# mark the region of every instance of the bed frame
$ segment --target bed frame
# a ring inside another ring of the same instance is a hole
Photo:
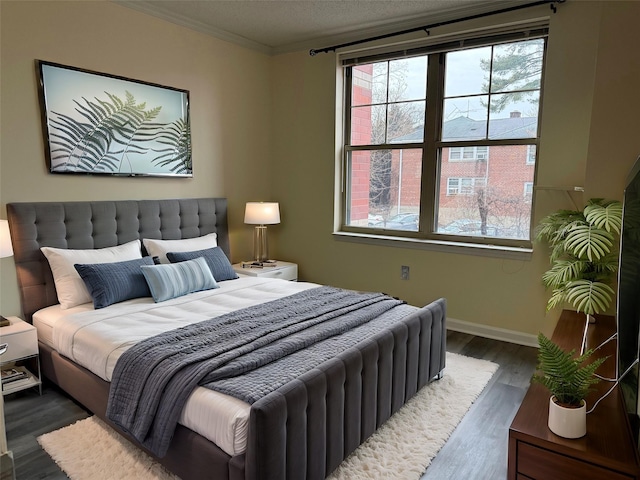
[[[441,376],[445,365],[445,300],[441,299],[418,310],[388,330],[366,340],[280,388],[253,404],[250,415],[247,448],[244,454],[231,457],[210,441],[179,424],[167,456],[156,459],[183,479],[246,480],[324,479],[354,450],[424,385]],[[39,249],[43,246],[78,249],[103,248],[142,238],[173,239],[191,238],[214,232],[218,234],[218,244],[230,258],[226,198],[121,201],[10,203],[7,209],[24,318],[31,323],[33,313],[42,308],[58,303],[52,276],[48,263]],[[45,376],[100,418],[105,419],[109,384],[40,342],[42,370]]]

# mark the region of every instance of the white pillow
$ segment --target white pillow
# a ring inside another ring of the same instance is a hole
[[[161,240],[144,238],[142,241],[149,255],[153,257],[158,257],[160,263],[165,264],[172,263],[167,259],[166,254],[170,252],[187,252],[212,248],[217,246],[217,233],[212,233],[199,237],[177,240]]]
[[[49,247],[40,247],[48,261],[54,278],[58,299],[62,309],[66,309],[93,301],[83,281],[74,267],[74,264],[91,264],[117,262],[142,258],[140,240],[135,240],[118,246],[99,249],[65,249]]]

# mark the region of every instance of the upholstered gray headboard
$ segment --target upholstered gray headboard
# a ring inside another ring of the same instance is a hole
[[[31,323],[33,313],[42,308],[58,303],[54,282],[48,262],[40,250],[42,246],[76,249],[91,249],[109,247],[144,238],[165,239],[176,239],[191,238],[215,232],[218,236],[218,244],[231,259],[227,221],[227,203],[225,198],[202,198],[197,199],[140,200],[122,201],[9,203],[7,210],[22,307],[25,320]]]

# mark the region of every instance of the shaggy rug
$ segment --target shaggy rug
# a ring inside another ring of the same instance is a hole
[[[447,353],[447,362],[444,377],[422,389],[362,445],[347,458],[338,469],[331,474],[330,480],[419,479],[488,382],[498,367],[495,363]],[[174,480],[178,478],[167,471],[144,453],[122,438],[97,418],[91,417],[38,437],[38,442],[72,480],[101,480],[130,478],[140,480]]]

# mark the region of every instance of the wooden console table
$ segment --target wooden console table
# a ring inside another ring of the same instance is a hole
[[[617,386],[587,417],[587,435],[581,438],[572,440],[558,437],[548,429],[548,408],[550,393],[541,384],[532,383],[511,425],[509,432],[508,480],[627,480],[640,478],[640,465],[637,451],[622,402],[621,392]],[[579,351],[585,322],[585,315],[565,310],[562,314],[551,339],[565,349]],[[589,326],[587,337],[587,348],[595,348],[616,332],[615,319],[609,316],[597,316],[596,323]],[[597,373],[607,378],[615,377],[616,355],[616,341],[611,341],[593,356],[610,356]],[[587,399],[587,409],[611,387],[611,383],[602,381],[598,383]]]

